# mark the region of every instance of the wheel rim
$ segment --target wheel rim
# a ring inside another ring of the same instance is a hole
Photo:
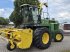
[[[11,45],[10,48],[13,49],[14,49],[15,45]]]
[[[49,34],[48,33],[44,33],[42,37],[42,40],[43,44],[47,44],[49,41]]]
[[[62,35],[61,34],[57,34],[56,37],[57,40],[61,40],[62,39]]]

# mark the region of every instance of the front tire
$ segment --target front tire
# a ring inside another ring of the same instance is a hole
[[[34,33],[34,43],[35,47],[39,48],[40,49],[45,49],[49,47],[51,43],[51,36],[48,29],[46,28],[38,28],[40,29],[36,29]]]
[[[15,47],[11,48],[11,43],[8,43],[7,45],[7,49],[10,51],[14,50],[16,48],[16,44],[14,43],[13,42],[14,46]]]

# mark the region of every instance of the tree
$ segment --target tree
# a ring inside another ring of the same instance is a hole
[[[39,1],[37,0],[15,0],[14,2],[14,6],[15,6],[14,10],[10,16],[9,19],[10,17],[10,21],[14,22],[15,26],[16,27],[20,25],[21,23],[22,25],[23,19],[23,18],[20,14],[20,6],[23,4],[27,4],[34,5],[38,5],[39,3]]]
[[[22,23],[23,19],[18,13],[15,9],[10,16],[9,19],[10,17],[10,21],[11,21],[15,24],[15,28],[16,27]]]
[[[6,24],[7,26],[10,22],[11,21],[7,18],[5,20],[6,22]]]
[[[6,19],[2,17],[0,17],[0,25],[8,25],[9,23],[9,19],[6,18]]]

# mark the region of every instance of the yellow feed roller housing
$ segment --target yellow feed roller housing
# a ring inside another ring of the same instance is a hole
[[[17,48],[24,49],[30,48],[31,44],[32,44],[33,36],[33,30],[29,29],[19,29],[17,30],[12,32],[13,38],[14,39],[13,42],[15,42],[17,46]]]
[[[15,28],[2,28],[4,29],[0,29],[0,35],[6,38],[8,38],[8,34],[10,31],[14,31],[18,29]]]
[[[25,49],[31,48],[29,47],[31,46],[33,39],[33,30],[29,28],[30,29],[21,29],[11,28],[7,28],[5,29],[1,29],[0,31],[0,35],[8,39],[9,43],[11,43],[11,48],[12,46],[13,48],[13,44],[12,43],[15,43],[16,44],[16,48]]]

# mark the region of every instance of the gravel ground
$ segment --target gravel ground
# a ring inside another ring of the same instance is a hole
[[[34,47],[31,48],[26,50],[15,49],[14,51],[8,51],[6,48],[7,41],[3,40],[5,39],[0,38],[0,52],[65,52],[63,51],[67,52],[67,50],[70,50],[70,36],[65,36],[62,42],[52,42],[50,47],[48,49],[42,50],[39,49]]]

